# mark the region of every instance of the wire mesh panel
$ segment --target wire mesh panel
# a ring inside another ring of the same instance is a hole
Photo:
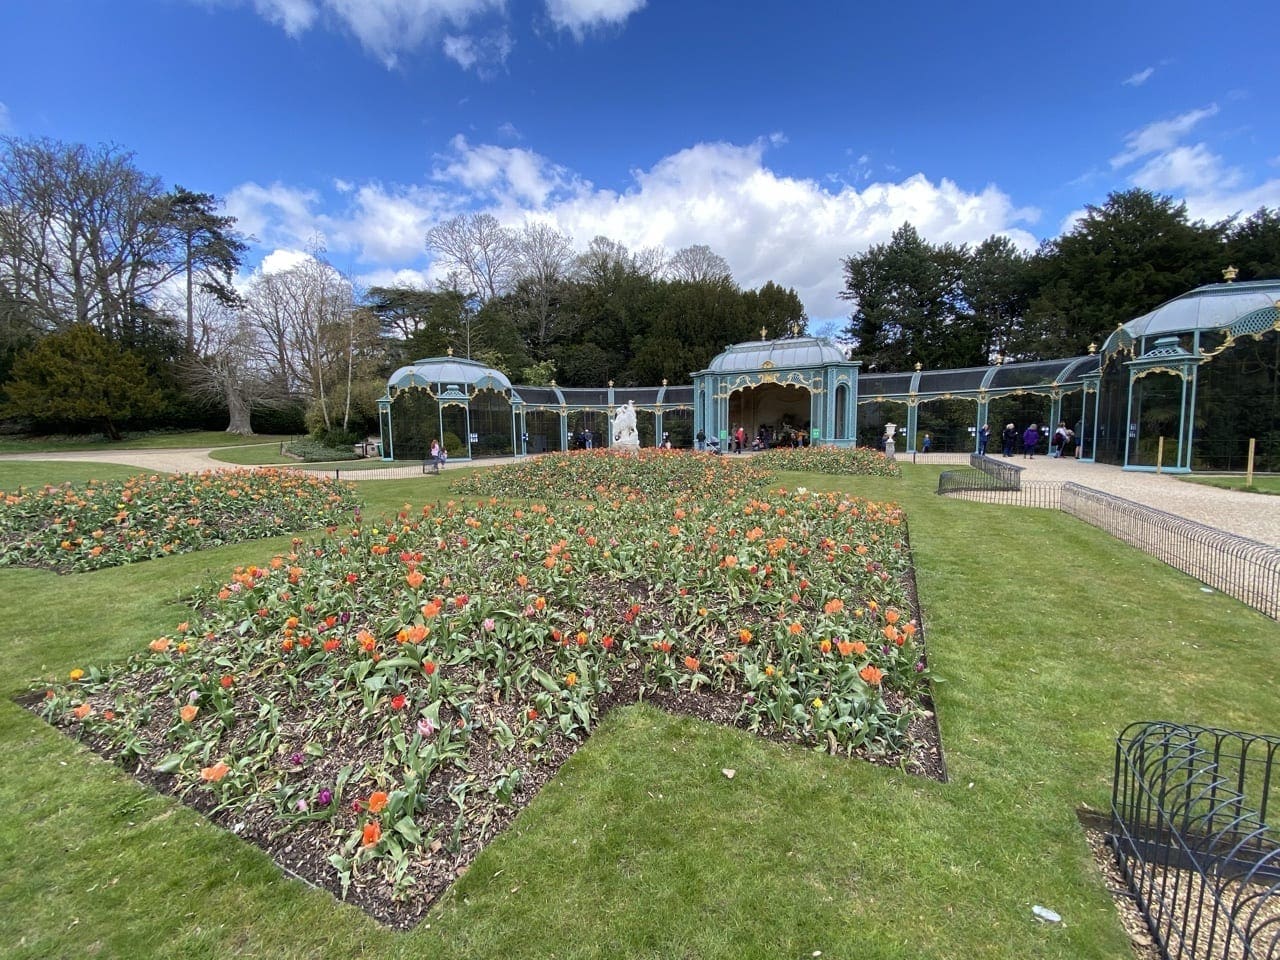
[[[1062,491],[1062,509],[1215,588],[1236,598],[1274,619],[1280,619],[1280,550],[1272,546],[1224,532],[1169,513],[1068,482]]]
[[[1116,740],[1110,843],[1140,909],[1166,958],[1280,958],[1280,836],[1266,824],[1267,815],[1274,810],[1280,777],[1275,775],[1280,753],[1280,738],[1163,722],[1145,722],[1128,726]]]

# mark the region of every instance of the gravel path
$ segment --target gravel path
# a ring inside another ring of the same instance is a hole
[[[1280,547],[1280,497],[1230,491],[1182,481],[1168,475],[1124,471],[1117,467],[1068,459],[1053,459],[1043,455],[1028,459],[1016,455],[1010,462],[1024,469],[1023,481],[1069,481],[1150,506],[1237,535]],[[210,458],[210,448],[100,451],[0,455],[0,460],[85,461],[121,463],[156,472],[196,472],[233,466]],[[937,454],[917,457],[917,463],[968,465],[968,455]],[[404,467],[406,477],[420,474],[420,467]],[[909,455],[898,457],[905,465],[910,463]]]

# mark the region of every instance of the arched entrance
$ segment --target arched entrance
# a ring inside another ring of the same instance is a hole
[[[803,430],[807,436],[810,429],[811,393],[809,389],[793,384],[767,383],[738,390],[730,394],[728,407],[731,437],[739,424],[744,427],[749,439],[763,435],[771,446]]]

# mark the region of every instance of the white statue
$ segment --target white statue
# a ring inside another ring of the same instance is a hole
[[[620,405],[615,409],[613,428],[613,440],[615,446],[634,449],[638,450],[639,444],[635,407],[633,401],[629,401],[625,406]]]
[[[895,444],[896,424],[892,423],[887,423],[885,429],[884,438],[884,450],[885,454],[888,459],[894,459],[896,450]]]

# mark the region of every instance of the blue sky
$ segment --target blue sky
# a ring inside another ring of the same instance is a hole
[[[797,288],[814,320],[843,316],[841,258],[883,241],[906,220],[932,241],[975,242],[999,232],[1028,247],[1060,233],[1084,206],[1135,185],[1184,199],[1194,217],[1213,219],[1280,204],[1280,61],[1275,50],[1280,4],[1257,2],[1216,9],[1202,3],[963,4],[901,0],[897,3],[623,0],[10,0],[0,4],[0,133],[117,145],[134,150],[138,166],[172,184],[216,194],[256,239],[252,265],[287,263],[319,236],[333,262],[366,283],[429,282],[435,275],[422,239],[432,224],[462,211],[489,211],[514,227],[531,218],[554,222],[582,248],[598,233],[634,247],[708,245],[727,259],[739,284],[755,287],[769,280]]]

